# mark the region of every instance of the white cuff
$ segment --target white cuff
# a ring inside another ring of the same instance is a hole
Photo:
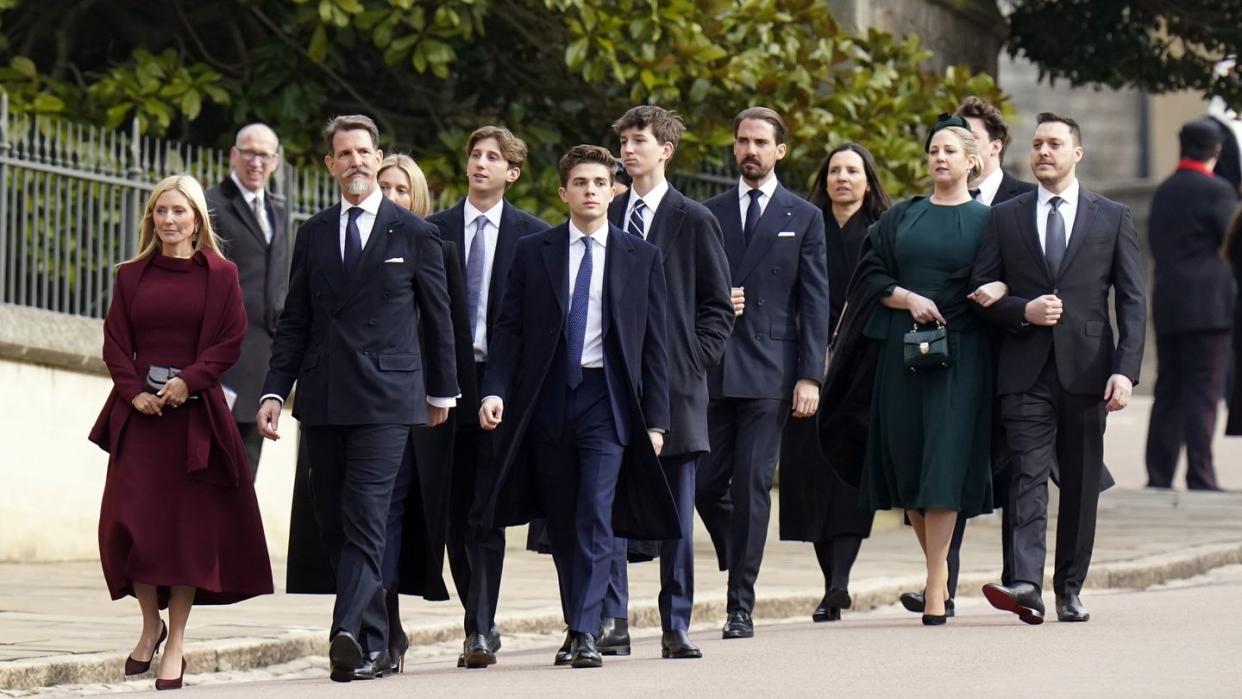
[[[276,394],[266,394],[260,397],[260,406],[266,399],[274,399],[280,402],[282,407],[286,399]]]
[[[457,398],[455,397],[435,397],[427,396],[427,403],[432,406],[438,408],[452,408],[456,406]]]

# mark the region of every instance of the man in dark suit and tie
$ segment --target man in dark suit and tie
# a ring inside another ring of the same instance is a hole
[[[727,612],[723,638],[753,637],[754,587],[762,559],[770,516],[770,496],[783,427],[790,413],[803,418],[816,414],[828,343],[829,294],[824,224],[820,209],[785,189],[776,179],[773,166],[786,155],[785,124],[777,113],[763,106],[744,110],[734,119],[734,155],[741,172],[740,185],[704,203],[721,224],[729,265],[737,318],[720,365],[708,370],[710,451],[697,473],[696,505],[714,543],[723,570],[728,569]]]
[[[696,467],[700,457],[709,450],[707,419],[708,396],[706,370],[719,362],[734,322],[728,265],[718,221],[704,206],[684,197],[664,176],[685,127],[679,115],[656,105],[632,107],[612,125],[620,140],[620,157],[633,181],[627,195],[613,200],[608,219],[616,226],[661,248],[668,293],[668,340],[671,426],[660,459],[675,498],[681,522],[681,538],[660,542],[652,554],[659,554],[661,587],[658,599],[663,632],[662,655],[666,658],[701,658],[701,651],[687,636],[693,605],[694,570],[693,527]],[[603,654],[629,654],[627,540],[618,537],[614,550],[610,586],[604,608],[604,628],[599,647]]]
[[[276,440],[281,406],[296,382],[298,391],[294,414],[301,422],[311,461],[311,478],[318,524],[337,581],[329,650],[332,679],[338,681],[381,677],[392,671],[387,649],[387,617],[381,574],[388,506],[412,424],[442,424],[459,391],[455,376],[454,340],[440,239],[437,228],[381,196],[376,177],[382,159],[376,126],[370,118],[356,115],[334,117],[325,129],[326,167],[339,182],[343,202],[313,216],[299,228],[293,253],[289,293],[279,323],[257,420],[263,436]]]
[[[1233,186],[1212,172],[1222,148],[1222,132],[1213,118],[1207,117],[1185,123],[1179,133],[1181,159],[1176,171],[1157,187],[1151,206],[1149,241],[1154,266],[1153,299],[1153,321],[1155,326],[1158,368],[1146,448],[1148,487],[1171,488],[1183,443],[1187,454],[1186,486],[1193,490],[1218,490],[1211,447],[1227,361],[1234,316],[1235,284],[1229,265],[1219,253],[1238,199]]]
[[[995,206],[1036,188],[1034,184],[1014,178],[1002,169],[1003,156],[1011,140],[1009,127],[1000,110],[976,96],[969,96],[959,107],[956,114],[965,118],[975,139],[983,166],[978,178],[969,183],[971,197],[987,206]],[[947,560],[949,572],[947,614],[952,616],[960,565],[960,551],[968,518],[958,517],[951,540]],[[924,610],[923,591],[902,593],[900,600],[908,611],[921,614]],[[995,494],[1002,498],[1005,491],[1002,479],[1007,478],[1007,472],[994,473]],[[1002,573],[1002,582],[1010,582],[1008,569]],[[1003,506],[1003,499],[994,503]],[[1007,540],[1002,537],[1002,547]]]
[[[245,445],[253,476],[257,474],[263,439],[254,420],[254,406],[258,403],[271,352],[272,341],[287,290],[290,246],[287,213],[265,189],[280,160],[278,137],[267,125],[256,123],[239,129],[230,152],[230,173],[220,184],[207,190],[206,195],[214,228],[224,244],[224,252],[237,266],[248,322],[239,361],[222,375],[221,382],[235,393],[232,411]]]
[[[457,205],[427,218],[439,228],[442,238],[466,253],[459,258],[466,283],[469,325],[473,342],[474,369],[480,382],[485,372],[488,358],[488,342],[498,318],[513,252],[519,238],[549,228],[545,222],[509,203],[504,197],[507,188],[518,179],[527,156],[527,145],[504,127],[484,126],[474,131],[466,142],[468,193]],[[455,586],[465,611],[465,640],[458,666],[476,668],[493,664],[501,642],[495,617],[505,550],[504,528],[481,528],[482,508],[487,504],[481,487],[494,481],[491,433],[478,428],[477,397],[468,405],[469,407],[460,414],[453,460],[453,477],[448,536],[448,557]]]
[[[1103,438],[1106,414],[1126,407],[1141,367],[1146,317],[1143,264],[1129,208],[1080,187],[1074,172],[1083,152],[1080,127],[1069,117],[1040,113],[1032,142],[1031,163],[1039,188],[994,207],[972,270],[979,285],[1001,280],[1008,286],[1008,295],[996,300],[978,291],[971,294],[988,320],[1006,331],[999,353],[997,387],[1007,443],[1012,455],[1007,511],[1011,583],[985,585],[984,594],[994,607],[1017,614],[1025,623],[1041,624],[1045,613],[1041,593],[1044,574],[1049,477],[1059,473],[1060,499],[1053,584],[1059,621],[1086,621],[1089,616],[1079,597],[1091,560],[1103,466]],[[1112,289],[1119,336],[1115,344],[1106,303]]]
[[[498,477],[491,490],[483,527],[516,525],[540,514],[544,517],[560,582],[562,609],[572,637],[570,662],[574,668],[600,667],[603,661],[596,647],[615,534],[644,539],[674,538],[680,534],[676,509],[657,457],[670,424],[664,272],[658,248],[609,224],[606,209],[612,197],[614,159],[605,148],[584,145],[572,148],[559,160],[560,198],[570,206],[569,222],[518,240],[499,317],[489,344],[489,361],[482,388],[481,427],[487,431],[500,427]]]

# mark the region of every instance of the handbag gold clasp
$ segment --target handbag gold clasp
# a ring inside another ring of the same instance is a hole
[[[921,342],[919,345],[919,350],[920,354],[924,355],[928,354],[930,350],[930,346],[928,342]]]

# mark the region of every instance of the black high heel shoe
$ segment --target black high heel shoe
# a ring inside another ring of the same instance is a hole
[[[144,661],[135,660],[132,656],[127,656],[124,669],[125,676],[131,676],[145,673],[150,669],[150,665],[156,654],[158,654],[161,646],[167,637],[167,627],[165,622],[161,619],[161,633],[156,643],[151,657]]]
[[[926,626],[934,626],[947,624],[948,616],[948,612],[950,608],[951,602],[947,595],[947,590],[944,605],[945,613],[938,615],[922,613],[922,624]]]
[[[183,681],[187,663],[183,656],[180,675],[177,678],[168,680],[157,678],[155,679],[155,690],[170,690],[181,689],[183,685]]]
[[[408,635],[402,626],[399,614],[399,599],[397,590],[389,589],[386,593],[386,606],[388,618],[388,629],[389,655],[392,671],[396,673],[402,673],[404,666],[404,656],[410,646]]]

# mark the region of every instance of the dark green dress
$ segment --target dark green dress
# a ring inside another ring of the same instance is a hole
[[[952,367],[912,372],[904,366],[902,336],[914,326],[908,311],[879,308],[868,322],[865,334],[882,342],[876,365],[871,424],[860,490],[871,509],[950,509],[971,516],[992,511],[991,462],[993,371],[988,335],[962,301],[969,290],[962,271],[971,266],[990,211],[987,206],[972,201],[956,206],[939,206],[924,198],[911,204],[897,227],[894,255],[897,269],[887,271],[906,289],[936,301],[947,322]]]

